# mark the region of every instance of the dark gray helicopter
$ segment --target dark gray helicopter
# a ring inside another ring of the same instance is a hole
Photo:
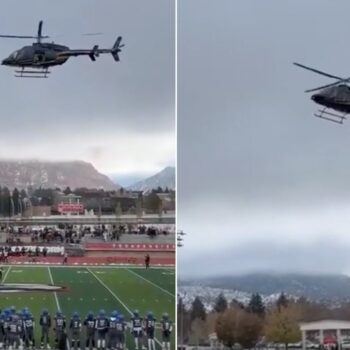
[[[57,65],[61,65],[67,61],[70,57],[77,56],[88,56],[93,62],[101,54],[111,53],[115,61],[119,62],[119,54],[123,45],[121,45],[122,37],[119,36],[111,49],[100,49],[97,44],[91,49],[79,49],[71,50],[69,47],[49,42],[42,42],[43,38],[44,40],[50,37],[42,35],[42,31],[43,21],[39,21],[37,36],[5,35],[0,35],[0,38],[2,38],[36,39],[36,42],[29,46],[25,46],[20,49],[15,51],[8,57],[2,61],[2,65],[21,68],[21,70],[15,70],[15,76],[18,77],[43,78],[47,78],[49,73],[49,68]],[[85,34],[88,35],[95,35],[93,34]]]
[[[306,90],[305,93],[314,92],[318,91],[310,97],[316,103],[325,107],[321,110],[318,110],[318,113],[315,113],[314,116],[331,121],[336,123],[343,124],[343,121],[347,119],[346,115],[350,113],[350,87],[346,83],[350,82],[350,78],[344,78],[323,72],[319,70],[297,63],[293,64],[302,68],[337,80],[336,82],[325,85],[315,88]],[[327,109],[331,109],[340,113],[329,112]]]

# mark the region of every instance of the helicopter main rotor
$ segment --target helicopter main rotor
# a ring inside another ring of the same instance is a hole
[[[345,83],[350,82],[350,77],[348,78],[344,78],[327,73],[311,67],[306,66],[302,64],[294,62],[293,64],[299,67],[313,72],[330,78],[337,79],[337,81],[336,82],[317,87],[318,88],[314,88],[306,90],[305,89],[305,93],[307,93],[317,91],[330,87],[338,85],[342,83]]]
[[[38,26],[38,31],[36,36],[20,35],[0,35],[0,38],[6,38],[25,39],[36,39],[37,41],[37,43],[41,43],[42,39],[46,39],[51,37],[46,35],[44,37],[42,34],[42,30],[43,22],[41,19]]]

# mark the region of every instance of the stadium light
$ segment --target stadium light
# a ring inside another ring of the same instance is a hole
[[[183,245],[184,238],[183,236],[187,234],[183,231],[181,230],[177,232],[177,247],[183,247],[184,243]]]

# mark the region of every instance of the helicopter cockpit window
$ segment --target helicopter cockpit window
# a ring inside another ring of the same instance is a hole
[[[16,51],[11,54],[11,58],[16,59],[16,58],[18,55],[18,51]]]

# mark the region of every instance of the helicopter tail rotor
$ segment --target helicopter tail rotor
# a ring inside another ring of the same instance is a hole
[[[111,53],[115,61],[120,61],[119,54],[120,51],[121,53],[121,48],[125,46],[124,44],[121,44],[122,38],[123,37],[119,36],[116,41],[111,51]]]

